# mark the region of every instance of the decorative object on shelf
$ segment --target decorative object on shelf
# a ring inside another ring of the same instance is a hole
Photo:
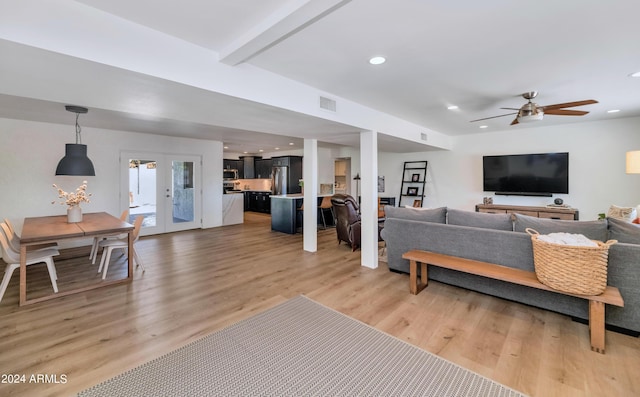
[[[408,187],[407,190],[407,195],[410,196],[417,196],[418,194],[418,188],[416,187]]]
[[[78,122],[79,116],[88,112],[87,108],[78,106],[66,105],[65,109],[70,112],[76,113],[76,121],[75,125],[76,129],[76,144],[65,144],[65,155],[59,162],[56,169],[56,175],[94,176],[95,176],[95,172],[93,164],[87,156],[87,146],[81,143],[81,128]]]
[[[60,188],[55,184],[52,186],[58,190],[58,198],[62,199],[60,202],[61,205],[67,205],[67,213],[68,223],[77,223],[82,221],[82,211],[80,205],[83,202],[90,202],[89,198],[92,194],[87,192],[87,181],[85,181],[73,192],[66,192]],[[52,204],[56,203],[55,199]]]
[[[483,204],[487,205],[492,204],[493,204],[493,198],[491,197],[484,197],[483,200]]]
[[[413,205],[414,208],[418,208],[422,207],[422,200],[414,200]]]
[[[414,182],[419,182],[420,176],[420,174],[412,174],[412,176],[411,181]]]
[[[557,198],[554,200],[554,204],[557,205],[561,205],[563,204],[563,200],[561,198]]]

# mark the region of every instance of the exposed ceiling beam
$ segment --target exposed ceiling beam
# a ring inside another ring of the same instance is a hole
[[[350,2],[352,0],[295,0],[273,13],[261,23],[255,26],[220,52],[220,62],[234,66],[246,61],[266,50],[311,24]]]

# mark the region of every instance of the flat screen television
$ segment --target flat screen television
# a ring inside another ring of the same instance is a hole
[[[568,194],[569,175],[568,174],[569,153],[543,153],[537,154],[502,155],[483,156],[483,190],[497,194],[504,195],[550,196],[554,193]]]

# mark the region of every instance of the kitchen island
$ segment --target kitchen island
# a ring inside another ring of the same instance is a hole
[[[295,234],[298,227],[301,227],[302,215],[300,209],[303,203],[303,193],[297,193],[295,194],[271,195],[271,220],[272,230],[291,234]],[[327,224],[333,225],[333,217],[328,213],[324,215],[327,217]],[[325,194],[323,195],[318,195],[318,206],[323,198],[332,194]]]
[[[223,220],[222,224],[227,225],[240,224],[244,222],[244,194],[241,192],[231,192],[223,194],[222,198],[223,212]]]

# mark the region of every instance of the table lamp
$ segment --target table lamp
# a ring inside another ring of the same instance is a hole
[[[640,174],[640,150],[636,151],[630,151],[626,153],[626,174]]]

